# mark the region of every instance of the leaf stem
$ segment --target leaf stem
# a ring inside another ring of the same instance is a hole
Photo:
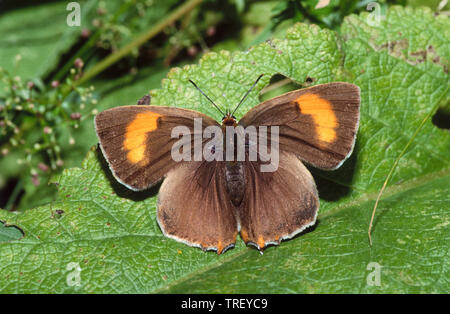
[[[182,16],[192,10],[196,6],[202,2],[202,0],[190,0],[176,9],[167,17],[153,27],[148,30],[140,35],[134,40],[130,43],[116,52],[110,55],[98,63],[85,73],[79,80],[74,83],[77,86],[82,84],[89,80],[100,73],[104,70],[124,57],[130,53],[134,49],[140,46],[156,35],[169,25],[173,23]]]
[[[378,204],[384,191],[396,168],[399,162],[402,157],[406,152],[414,140],[417,135],[425,124],[431,117],[435,113],[441,102],[441,101],[446,95],[449,89],[448,85],[441,98],[438,100],[434,106],[421,122],[411,138],[397,157],[388,174],[378,195],[373,209],[369,226],[368,231],[369,244],[372,246],[372,239],[371,234],[375,215]]]
[[[92,36],[91,35],[88,41],[83,44],[83,45],[55,75],[52,80],[61,80],[66,74],[73,65],[76,58],[81,57],[87,50],[93,46],[102,33],[102,31],[99,27]],[[127,1],[120,7],[111,19],[109,23],[115,23],[121,14],[125,12],[129,7],[132,3],[131,1]]]

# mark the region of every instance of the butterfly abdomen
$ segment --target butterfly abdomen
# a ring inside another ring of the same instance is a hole
[[[234,206],[239,206],[244,196],[245,188],[245,174],[243,164],[240,162],[226,162],[225,173],[226,187],[228,194]]]

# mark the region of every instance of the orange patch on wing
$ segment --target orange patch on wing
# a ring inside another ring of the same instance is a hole
[[[308,93],[303,95],[296,99],[296,101],[300,109],[302,114],[307,114],[312,116],[317,134],[318,139],[324,142],[328,143],[332,143],[336,138],[336,130],[335,130],[338,125],[336,116],[329,101],[320,97],[319,95],[315,94]]]
[[[133,121],[128,125],[126,130],[124,143],[123,144],[124,148],[128,151],[127,155],[127,159],[132,163],[147,163],[149,160],[149,156],[145,156],[146,149],[146,145],[147,133],[151,132],[157,129],[157,119],[162,115],[152,112],[143,113],[137,114]]]
[[[242,229],[240,230],[241,238],[242,238],[244,242],[248,242],[248,232],[247,234],[246,230]]]
[[[222,241],[219,240],[218,244],[217,245],[217,253],[220,254],[222,253],[224,247],[223,246]]]
[[[265,242],[262,236],[259,236],[258,238],[257,245],[258,245],[260,249],[264,248],[265,244]]]

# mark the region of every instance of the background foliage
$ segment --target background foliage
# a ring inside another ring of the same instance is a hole
[[[181,6],[181,1],[82,1],[82,27],[70,29],[65,22],[67,13],[63,2],[50,2],[36,6],[20,3],[6,3],[0,20],[1,72],[0,101],[2,122],[0,171],[1,207],[11,211],[0,211],[0,255],[0,292],[409,292],[446,292],[448,285],[448,247],[450,137],[447,129],[450,43],[448,7],[439,8],[439,1],[425,3],[400,1],[402,7],[382,2],[380,24],[374,24],[365,1],[333,1],[325,8],[315,9],[317,1],[195,1],[174,23],[169,19]],[[219,119],[217,113],[186,81],[192,78],[222,106],[234,105],[261,72],[266,75],[238,113],[239,117],[261,100],[294,88],[333,81],[349,81],[361,86],[362,106],[360,129],[354,155],[336,172],[323,172],[311,169],[317,181],[321,198],[319,221],[314,230],[279,246],[268,248],[263,256],[239,242],[236,248],[221,256],[200,251],[164,238],[155,221],[156,188],[144,193],[131,193],[113,181],[101,156],[93,149],[81,164],[89,148],[97,142],[91,121],[94,114],[106,108],[134,103],[151,89],[152,104],[170,105],[196,109]],[[375,224],[373,248],[368,247],[366,232],[373,201],[393,162],[425,118],[439,107],[438,114],[427,122],[400,163],[382,202]],[[367,285],[367,264],[375,262],[382,266],[381,287]],[[74,272],[66,266],[73,261],[81,266],[80,286],[68,285],[67,278]],[[92,74],[98,64],[129,47],[130,54],[107,65],[104,71]],[[142,44],[134,44],[138,35],[151,33],[160,22],[165,26]]]

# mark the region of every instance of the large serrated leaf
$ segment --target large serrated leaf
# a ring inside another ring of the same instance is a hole
[[[23,230],[25,237],[19,240],[0,243],[0,292],[221,292],[226,293],[285,292],[448,292],[448,236],[450,177],[450,135],[428,121],[400,162],[380,204],[373,235],[374,246],[368,247],[367,228],[375,197],[394,161],[426,116],[435,110],[437,104],[448,99],[448,76],[444,66],[449,61],[449,22],[423,9],[392,8],[378,26],[369,26],[366,14],[347,18],[339,34],[313,26],[297,25],[289,31],[286,38],[259,45],[247,52],[206,54],[197,65],[171,70],[161,89],[152,92],[152,104],[194,108],[219,119],[219,115],[210,105],[187,81],[192,79],[223,107],[234,106],[259,74],[264,73],[264,78],[238,113],[238,118],[258,102],[257,94],[275,73],[280,73],[301,83],[309,76],[319,83],[341,80],[353,82],[360,86],[362,100],[360,128],[354,154],[339,170],[332,172],[313,171],[322,197],[318,223],[313,230],[275,247],[269,247],[262,256],[254,248],[246,248],[239,240],[237,247],[220,256],[183,245],[163,236],[155,221],[157,188],[141,194],[128,191],[113,180],[101,156],[95,151],[89,153],[82,167],[67,170],[57,179],[59,194],[57,202],[19,214],[0,212],[0,220]],[[440,63],[427,56],[422,62],[410,62],[408,53],[428,49],[429,44],[433,46]],[[80,266],[79,285],[72,285],[73,265]],[[389,41],[402,41],[401,54],[389,49]],[[368,278],[378,266],[380,270],[379,282]],[[402,35],[396,33],[401,27]]]

